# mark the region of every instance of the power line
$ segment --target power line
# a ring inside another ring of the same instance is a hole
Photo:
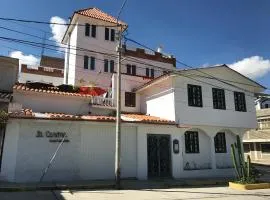
[[[26,23],[42,24],[51,25],[56,25],[71,26],[69,25],[78,26],[86,26],[86,24],[80,24],[64,23],[51,22],[41,21],[31,20],[11,18],[0,17],[0,20],[8,21],[12,21]],[[97,25],[95,26],[102,27],[117,27],[117,25]]]

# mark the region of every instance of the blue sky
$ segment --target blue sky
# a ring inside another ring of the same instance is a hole
[[[129,24],[129,37],[154,48],[162,45],[165,52],[171,53],[179,60],[192,66],[203,66],[218,64],[230,64],[231,67],[255,79],[270,89],[270,26],[269,22],[270,16],[270,1],[266,0],[218,0],[146,0],[128,0],[125,8],[120,18]],[[106,12],[116,15],[122,3],[122,0],[46,0],[1,0],[0,17],[20,18],[44,21],[50,21],[51,17],[56,16],[66,19],[72,15],[73,11],[84,8],[91,7],[97,7]],[[20,45],[0,41],[0,54],[4,55],[8,55],[16,49],[21,50],[25,56],[31,54],[38,56],[41,50]],[[18,25],[13,23],[0,21],[0,26],[7,27],[43,37],[44,33],[39,30]],[[5,37],[12,37],[40,42],[42,40],[13,33],[0,29],[0,36]],[[35,25],[31,24],[29,26],[45,30],[51,32],[49,25]],[[46,54],[52,55],[54,52],[45,51]],[[10,49],[3,47],[3,45],[14,48]],[[47,32],[47,38],[52,37]]]

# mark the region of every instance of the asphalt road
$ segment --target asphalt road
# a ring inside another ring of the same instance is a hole
[[[0,192],[0,200],[13,200],[17,199],[24,200],[87,200],[91,199],[98,200],[112,199],[119,200],[139,200],[137,199],[148,200],[152,199],[159,200],[193,200],[197,199],[210,200],[216,199],[221,200],[263,200],[270,199],[270,189],[257,190],[249,191],[239,191],[230,189],[227,187],[207,187],[203,188],[182,188],[168,189],[134,190],[110,190],[88,191],[47,191],[25,192]]]

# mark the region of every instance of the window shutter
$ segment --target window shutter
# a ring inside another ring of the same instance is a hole
[[[84,56],[84,69],[88,69],[88,56]]]
[[[127,64],[126,66],[127,68],[127,72],[126,73],[130,75],[131,73],[131,65]]]
[[[90,24],[86,23],[85,26],[85,36],[89,36],[90,32]]]
[[[111,60],[110,63],[110,72],[113,73],[114,73],[114,60]]]
[[[108,66],[109,64],[108,59],[105,59],[104,62],[104,72],[108,72]]]
[[[109,40],[109,28],[105,28],[105,40]]]
[[[115,30],[113,29],[111,29],[111,41],[115,41]]]
[[[91,57],[91,64],[90,68],[91,70],[95,70],[95,57]]]
[[[146,77],[149,77],[149,68],[146,68]]]
[[[154,78],[154,69],[151,69],[151,78]]]
[[[132,75],[136,76],[136,65],[132,65]]]
[[[92,25],[91,30],[91,35],[94,39],[96,36],[96,25]]]

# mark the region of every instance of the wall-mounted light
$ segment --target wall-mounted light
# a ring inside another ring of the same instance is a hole
[[[173,152],[176,154],[180,153],[179,152],[179,141],[176,139],[174,139],[173,142]]]

